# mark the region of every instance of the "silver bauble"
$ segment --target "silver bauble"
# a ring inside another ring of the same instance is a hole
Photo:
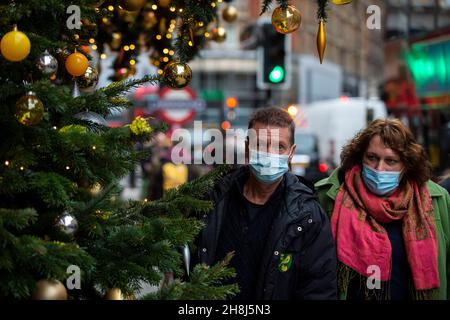
[[[38,70],[45,76],[51,76],[55,74],[57,72],[58,68],[58,63],[57,59],[53,56],[46,50],[45,52],[38,56],[35,62],[35,64]]]
[[[58,219],[57,224],[58,229],[67,235],[73,235],[78,229],[78,222],[76,218],[72,215],[66,212],[64,212],[62,216]]]
[[[75,115],[74,117],[81,120],[86,121],[88,121],[98,125],[108,126],[108,124],[104,117],[94,112],[88,111],[84,111],[86,112],[81,112]]]
[[[98,73],[96,69],[96,68],[89,66],[85,72],[83,76],[76,77],[76,82],[78,85],[80,91],[83,92],[88,92],[93,91],[98,83],[99,77]]]
[[[183,259],[187,275],[188,277],[190,273],[190,252],[188,244],[186,244],[183,248]]]

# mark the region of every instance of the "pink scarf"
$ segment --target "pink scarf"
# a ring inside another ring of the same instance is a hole
[[[438,256],[435,224],[431,197],[425,185],[420,188],[415,182],[408,182],[386,198],[375,195],[368,190],[362,179],[360,166],[355,166],[345,174],[345,183],[340,186],[337,196],[331,220],[333,235],[337,245],[337,256],[339,261],[365,277],[373,276],[373,271],[367,268],[371,266],[379,266],[381,273],[381,281],[389,281],[391,272],[391,244],[386,231],[380,223],[387,223],[403,219],[403,236],[406,248],[408,260],[416,291],[439,288]]]

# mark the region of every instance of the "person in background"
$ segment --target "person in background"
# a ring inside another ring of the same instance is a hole
[[[450,224],[449,220],[450,198],[446,190],[430,180],[431,174],[431,167],[421,146],[417,144],[411,132],[401,121],[394,119],[379,120],[370,123],[367,128],[361,131],[343,148],[340,167],[333,172],[330,177],[316,183],[320,202],[331,218],[332,232],[337,245],[339,295],[341,299],[354,299],[358,300],[379,299],[404,300],[415,299],[450,299],[450,287],[448,283],[450,275],[450,265],[447,260],[450,255]]]
[[[255,132],[253,143],[251,138],[247,140],[245,152],[248,164],[239,167],[227,175],[217,184],[210,197],[215,204],[214,208],[205,218],[205,227],[198,240],[198,253],[195,258],[201,263],[212,265],[224,259],[228,253],[235,252],[229,264],[237,271],[237,277],[227,283],[238,283],[241,292],[232,299],[241,300],[277,300],[298,299],[321,300],[337,298],[336,264],[336,255],[328,218],[314,196],[314,186],[287,171],[296,147],[294,134],[295,126],[291,118],[286,111],[276,108],[264,108],[255,112],[249,121],[249,131]],[[278,138],[278,144],[274,140],[272,135]]]
[[[439,184],[443,187],[450,193],[450,169],[448,169],[443,175],[441,179]]]

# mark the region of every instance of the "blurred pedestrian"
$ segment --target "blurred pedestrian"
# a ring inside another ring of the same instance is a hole
[[[252,299],[337,299],[337,293],[335,248],[328,218],[314,196],[314,186],[307,187],[307,182],[288,172],[288,168],[295,151],[295,126],[290,116],[284,110],[275,108],[257,110],[250,120],[249,129],[256,133],[246,144],[246,157],[249,164],[241,166],[233,171],[217,184],[212,196],[215,206],[206,219],[206,226],[201,235],[198,247],[198,257],[201,263],[211,265],[220,261],[230,252],[235,252],[230,264],[237,272],[237,277],[226,283],[238,283],[241,292],[233,299],[245,300]],[[278,137],[278,146],[272,139],[272,133]]]
[[[450,169],[448,169],[443,175],[440,182],[440,185],[446,189],[449,194],[450,192]]]
[[[399,120],[379,120],[372,122],[367,128],[359,132],[343,149],[341,156],[341,166],[332,173],[330,177],[317,183],[319,198],[322,205],[331,217],[332,229],[337,248],[339,293],[341,299],[387,299],[398,300],[421,299],[449,299],[450,266],[448,259],[450,252],[450,226],[449,222],[450,198],[446,190],[430,180],[431,168],[423,149],[415,140],[409,129]]]

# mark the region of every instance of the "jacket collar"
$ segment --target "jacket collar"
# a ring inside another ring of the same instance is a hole
[[[319,188],[325,187],[328,188],[327,192],[327,196],[334,200],[335,200],[340,186],[339,178],[338,177],[340,168],[336,168],[329,177],[320,181],[316,183],[316,187]],[[431,197],[438,197],[443,196],[441,189],[437,184],[430,180],[426,182],[427,188],[429,192]]]

